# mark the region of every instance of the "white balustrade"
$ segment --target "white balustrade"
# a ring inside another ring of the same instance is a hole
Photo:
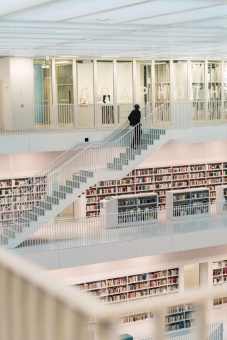
[[[1,107],[0,112],[0,133],[30,133],[38,131],[45,132],[72,129],[103,129],[112,128],[118,126],[127,121],[128,116],[133,107],[133,103],[122,103],[96,104],[89,103],[80,105],[68,104],[62,104],[54,105],[50,104],[36,105],[32,107],[23,104],[11,107],[7,106]],[[141,110],[142,114],[147,115],[152,112],[152,105],[163,108],[155,112],[153,122],[155,127],[160,128],[187,129],[198,125],[219,124],[227,123],[227,102],[218,100],[214,101],[197,101],[177,101],[158,103],[151,103],[141,104]]]
[[[140,313],[145,310],[150,312],[154,315],[149,321],[151,325],[149,334],[136,340],[157,340],[172,339],[172,335],[165,332],[165,313],[171,307],[187,303],[195,306],[195,327],[190,329],[176,331],[173,338],[178,340],[223,340],[223,323],[214,324],[207,326],[207,320],[203,310],[199,306],[205,306],[209,300],[219,296],[227,296],[227,286],[211,288],[205,288],[161,296],[157,299],[153,297],[135,300],[130,304],[124,303],[109,305],[104,305],[94,298],[87,296],[76,289],[67,287],[61,282],[36,266],[17,256],[4,250],[0,250],[0,339],[5,340],[29,340],[33,339],[66,340],[78,339],[83,340],[119,340],[118,321],[121,316],[133,313]]]

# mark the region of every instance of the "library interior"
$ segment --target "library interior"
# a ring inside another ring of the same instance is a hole
[[[0,4],[0,339],[5,340],[204,340],[227,340],[227,176],[227,2],[223,0],[92,0],[18,0]],[[127,118],[135,104],[139,104],[140,122],[133,127]]]

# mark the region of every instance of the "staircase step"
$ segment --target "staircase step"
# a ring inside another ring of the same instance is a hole
[[[23,215],[23,217],[27,218],[32,221],[37,221],[38,219],[38,215],[35,213],[31,211],[25,211]]]
[[[18,232],[22,232],[23,231],[23,225],[20,225],[14,224],[9,226],[12,231]],[[26,225],[24,225],[25,228],[26,226]],[[30,225],[27,225],[27,227],[28,226]]]
[[[66,197],[66,193],[65,192],[57,191],[53,191],[53,198],[65,199]]]
[[[0,235],[0,243],[3,244],[8,244],[8,237],[3,235]]]
[[[127,159],[114,158],[113,161],[113,163],[119,165],[117,164],[124,165],[128,165],[128,163],[129,163]]]
[[[87,181],[87,178],[84,176],[76,174],[73,174],[73,179],[74,181],[85,182]]]
[[[107,168],[112,169],[118,170],[122,170],[122,165],[120,164],[107,163]]]
[[[80,187],[80,183],[75,181],[70,180],[66,180],[66,185],[69,187],[75,188],[79,188]]]
[[[48,196],[47,197],[47,202],[51,204],[59,204],[59,198],[58,197]]]
[[[12,228],[6,227],[3,228],[3,233],[2,235],[7,237],[8,238],[15,238],[16,234],[16,231],[11,229]]]
[[[134,154],[120,153],[120,159],[134,160],[135,159],[135,155]]]
[[[73,193],[73,188],[68,186],[60,185],[59,188],[60,192],[69,193]]]
[[[81,175],[85,177],[93,177],[94,175],[94,173],[90,171],[86,170],[81,170],[79,171],[80,175]]]
[[[32,208],[32,211],[38,215],[43,216],[45,215],[45,209],[44,208],[39,206],[36,206]]]
[[[29,225],[30,221],[30,219],[25,217],[20,217],[19,219],[18,217],[18,222],[23,225],[25,224]]]
[[[126,152],[128,153],[126,154],[135,155],[141,154],[141,149],[140,148],[136,149],[132,148],[127,148]]]
[[[50,198],[48,195],[46,199],[46,201],[42,201],[38,202],[39,207],[40,207],[46,210],[51,210],[52,208],[52,204],[50,204],[54,202],[48,200],[48,197]]]

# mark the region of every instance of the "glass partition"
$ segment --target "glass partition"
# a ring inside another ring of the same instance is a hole
[[[165,102],[169,102],[170,98],[170,65],[169,61],[156,61],[155,64],[155,100],[157,104],[158,107],[161,103]]]
[[[191,98],[193,101],[193,120],[201,120],[205,119],[205,65],[204,61],[195,61],[191,62],[191,79],[192,83],[191,94]]]
[[[55,66],[56,68],[56,83],[57,89],[58,111],[58,122],[66,124],[73,123],[73,104],[74,100],[73,95],[73,81],[72,64],[72,60],[56,60]]]
[[[37,59],[33,61],[34,71],[34,91],[35,113],[35,123],[42,124],[50,124],[50,107],[52,103],[52,63],[51,59],[45,60],[47,59]]]
[[[114,84],[113,65],[113,61],[97,61],[97,96],[96,100],[98,105],[97,106],[97,110],[96,121],[97,125],[101,125],[114,124],[114,107],[113,103],[114,93],[113,94],[114,88]]]
[[[133,106],[133,82],[132,65],[132,61],[117,61],[116,74],[117,92],[118,114],[118,121],[119,123],[123,122],[128,119],[127,118]]]
[[[79,127],[93,127],[95,123],[94,118],[94,74],[93,61],[87,60],[78,60],[76,66],[77,64],[77,91],[78,99],[77,118]]]
[[[223,77],[224,77],[223,81],[224,85],[224,91],[223,89],[224,93],[224,118],[227,119],[227,63],[225,60],[224,64]]]
[[[179,101],[187,101],[188,97],[187,92],[188,94],[188,78],[187,65],[187,61],[180,61],[176,60],[178,61],[173,61],[173,99]]]
[[[208,119],[211,120],[216,120],[221,118],[221,62],[217,61],[209,61],[208,64]]]
[[[136,75],[137,75],[136,83],[137,101],[139,103],[142,105],[153,102],[152,101],[152,80],[151,69],[151,65],[152,64],[147,61],[138,61],[136,65],[137,65]]]

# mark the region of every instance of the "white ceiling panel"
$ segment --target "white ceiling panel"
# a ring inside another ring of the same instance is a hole
[[[51,3],[52,3],[58,0],[3,0],[1,1],[0,2],[0,16],[6,15],[12,13],[18,13],[18,12],[30,9],[30,11],[35,10],[35,8],[44,4]]]
[[[110,12],[115,9],[139,3],[143,0],[110,0],[106,1],[100,0],[64,0],[60,0],[56,2],[51,2],[43,6],[38,7],[30,10],[29,9],[19,13],[13,13],[8,15],[6,19],[13,20],[40,20],[55,21],[71,19],[71,18],[84,16],[92,13],[96,13],[108,11]]]
[[[55,56],[62,55],[85,57],[115,55],[128,58],[137,57],[196,57],[227,57],[227,0],[110,0],[106,1],[102,0],[8,0],[0,3],[0,56],[7,55]]]
[[[110,12],[98,13],[85,16],[83,19],[84,22],[91,22],[96,20],[101,19],[106,15],[106,18],[108,18],[110,23],[126,22],[131,21],[139,20],[143,20],[143,18],[151,17],[153,18],[167,15],[171,13],[171,15],[177,13],[181,15],[185,13],[190,10],[195,10],[200,8],[203,10],[208,7],[212,8],[217,5],[217,2],[211,1],[192,1],[178,0],[172,1],[163,0],[159,1],[153,1],[141,3],[130,7],[121,8]],[[82,18],[78,17],[70,20],[76,22]]]

